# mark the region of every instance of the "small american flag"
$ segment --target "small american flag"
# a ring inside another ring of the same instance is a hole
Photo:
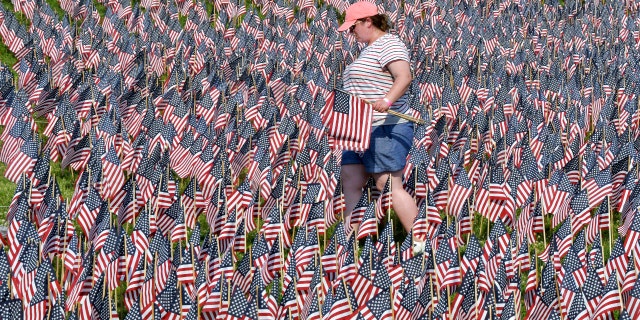
[[[330,95],[327,100],[326,106],[333,106],[323,110],[323,121],[328,130],[328,135],[334,139],[334,147],[339,148],[356,151],[363,151],[369,148],[372,115],[373,111],[372,107],[363,100],[349,94],[343,91],[335,90]]]

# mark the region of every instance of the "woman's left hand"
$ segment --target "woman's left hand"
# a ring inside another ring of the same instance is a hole
[[[387,102],[382,99],[379,99],[372,104],[373,109],[378,112],[386,112],[388,111],[390,107]]]

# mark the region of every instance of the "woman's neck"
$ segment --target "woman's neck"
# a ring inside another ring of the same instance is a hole
[[[375,41],[386,34],[387,33],[383,31],[376,28],[373,29],[376,29],[373,33],[371,38],[367,45],[369,45],[373,44]]]

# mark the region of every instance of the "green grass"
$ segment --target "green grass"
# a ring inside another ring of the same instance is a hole
[[[16,189],[16,185],[5,177],[5,172],[8,166],[0,161],[0,225],[7,226],[6,215],[7,217],[8,208],[15,193]],[[3,125],[0,129],[0,135],[5,130]],[[0,141],[0,151],[4,143]]]
[[[18,62],[17,58],[15,56],[4,43],[4,38],[0,43],[0,61],[9,67],[15,79],[18,75],[12,67]],[[10,0],[0,0],[5,10],[12,12],[18,21],[25,26],[28,26],[28,20],[23,14],[19,12],[15,14],[13,5]],[[0,39],[2,38],[0,35]]]
[[[70,168],[62,169],[60,162],[56,162],[50,161],[50,171],[51,179],[56,181],[60,189],[63,199],[67,200],[71,200],[74,191],[75,185],[75,179],[77,174],[73,172]],[[44,146],[49,138],[43,133],[48,123],[45,117],[35,117],[36,124],[38,125],[38,136],[42,141],[41,145]]]
[[[93,0],[93,4],[98,12],[101,18],[104,18],[106,11],[106,7],[102,4],[96,0]]]
[[[0,225],[7,226],[6,215],[8,211],[8,207],[15,192],[16,187],[14,183],[5,178],[4,175],[7,167],[4,163],[0,163]]]
[[[57,15],[59,19],[63,19],[66,13],[61,7],[58,1],[54,0],[46,0],[47,4],[49,4],[49,5]]]
[[[1,62],[7,66],[8,66],[13,75],[14,79],[17,79],[18,75],[16,71],[12,68],[18,61],[16,57],[15,56],[4,43],[5,42],[0,42],[0,62]]]
[[[78,174],[72,172],[70,168],[62,169],[59,162],[51,162],[51,174],[55,179],[61,191],[62,196],[65,200],[69,200],[72,198],[75,187],[75,180]]]
[[[24,26],[27,27],[31,24],[28,18],[21,12],[15,12],[14,7],[11,1],[12,0],[0,0],[2,4],[6,10],[12,12],[18,21],[20,23]]]

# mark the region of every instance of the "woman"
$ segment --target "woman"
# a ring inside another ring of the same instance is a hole
[[[388,109],[403,113],[409,110],[407,90],[412,80],[408,51],[406,47],[397,36],[388,33],[389,27],[386,16],[379,13],[375,4],[363,1],[350,5],[346,11],[345,22],[338,28],[340,32],[348,30],[353,33],[357,41],[367,44],[354,62],[347,66],[343,74],[344,89],[350,93],[370,102],[374,108],[372,127],[371,138],[370,148],[362,153],[350,151],[343,152],[341,173],[346,207],[345,225],[349,225],[351,213],[355,207],[370,176],[374,178],[377,189],[382,191],[389,177],[391,177],[392,195],[392,206],[406,231],[411,231],[418,209],[414,200],[403,188],[402,175],[407,155],[412,144],[413,134],[413,123],[387,113]],[[424,251],[424,243],[414,239],[414,254]]]

